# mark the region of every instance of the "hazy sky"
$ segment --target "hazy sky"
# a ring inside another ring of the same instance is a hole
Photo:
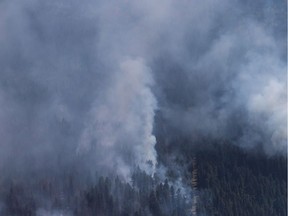
[[[261,144],[267,154],[286,152],[287,124],[287,101],[286,6],[287,2],[283,0],[242,1],[234,0],[150,0],[138,1],[126,0],[98,1],[54,0],[47,1],[35,0],[27,0],[15,1],[1,0],[0,8],[0,169],[13,174],[30,170],[56,169],[81,162],[86,167],[104,172],[114,172],[127,177],[131,169],[137,165],[153,174],[157,160],[157,155],[154,147],[157,141],[153,133],[155,110],[161,112],[166,121],[182,133],[194,137],[202,136],[227,139],[238,145],[249,148]],[[173,136],[173,131],[168,135]]]

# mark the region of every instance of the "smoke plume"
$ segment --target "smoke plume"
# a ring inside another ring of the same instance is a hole
[[[256,1],[200,0],[120,1],[80,1],[53,0],[44,2],[40,0],[4,1],[0,1],[0,131],[1,137],[0,150],[0,170],[4,173],[11,175],[44,170],[54,172],[64,167],[79,167],[103,173],[115,173],[128,178],[131,170],[138,165],[152,175],[155,171],[157,157],[155,149],[156,139],[153,133],[155,111],[158,109],[168,125],[175,129],[165,134],[172,139],[177,132],[196,141],[201,137],[208,137],[212,139],[224,139],[249,149],[261,145],[267,154],[279,153],[286,149],[287,130],[286,125],[287,114],[286,51],[286,1]]]

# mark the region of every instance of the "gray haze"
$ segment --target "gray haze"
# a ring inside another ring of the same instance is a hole
[[[286,37],[286,1],[278,0],[249,1],[225,0],[150,0],[140,1],[124,0],[120,1],[88,0],[79,1],[57,0],[44,1],[38,0],[1,0],[0,8],[0,170],[10,175],[47,170],[57,171],[64,167],[73,167],[78,166],[106,174],[111,172],[128,177],[132,168],[138,166],[152,174],[157,164],[157,157],[155,149],[156,139],[153,133],[154,119],[156,110],[161,112],[166,122],[191,139],[199,137],[224,138],[246,148],[252,148],[260,144],[268,155],[286,151],[287,128]],[[173,130],[168,135],[173,137]]]

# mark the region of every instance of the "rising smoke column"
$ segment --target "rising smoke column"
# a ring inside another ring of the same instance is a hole
[[[286,147],[286,94],[287,87],[285,76],[286,65],[285,36],[285,22],[281,20],[287,3],[279,0],[272,4],[270,0],[258,1],[195,0],[125,1],[57,1],[24,0],[22,1],[1,1],[0,6],[0,104],[0,132],[1,136],[0,169],[8,173],[21,172],[25,173],[29,170],[60,170],[65,167],[73,167],[80,157],[82,162],[76,166],[100,170],[109,170],[127,176],[131,169],[138,165],[151,173],[156,163],[155,139],[152,133],[154,113],[156,106],[163,115],[167,123],[196,142],[198,137],[208,137],[212,139],[227,139],[238,145],[248,148],[261,144],[268,155],[283,151]],[[176,130],[167,133],[167,137],[174,136]],[[147,164],[147,160],[152,162],[152,166]]]
[[[151,174],[155,172],[156,158],[156,153],[154,147],[156,142],[155,138],[152,134],[154,117],[154,113],[156,106],[156,100],[149,87],[153,81],[148,68],[145,65],[142,59],[132,59],[128,58],[119,64],[119,70],[116,74],[110,88],[105,93],[99,101],[95,100],[95,105],[92,107],[90,121],[87,126],[82,135],[78,151],[93,151],[93,156],[97,158],[99,167],[110,170],[117,170],[118,174],[129,177],[131,165],[138,166],[142,169]]]
[[[44,170],[53,172],[74,167],[85,170],[98,171],[102,174],[114,173],[128,178],[132,169],[138,165],[152,175],[156,165],[156,153],[154,147],[156,140],[152,133],[154,118],[154,112],[158,104],[150,88],[154,85],[153,73],[147,63],[145,51],[149,38],[141,32],[145,23],[142,18],[138,21],[133,19],[141,9],[131,2],[109,3],[102,1],[93,2],[85,1],[81,3],[74,1],[55,1],[43,2],[35,0],[29,0],[20,2],[1,2],[1,23],[0,27],[1,35],[0,40],[1,48],[1,88],[0,92],[1,104],[1,133],[2,137],[1,148],[1,169],[12,175],[20,172],[24,175],[35,171],[39,174]]]

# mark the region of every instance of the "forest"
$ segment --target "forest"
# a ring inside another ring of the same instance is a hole
[[[287,0],[280,0],[81,0],[24,0],[18,1],[0,0],[0,216],[287,216]]]
[[[170,178],[163,181],[156,175],[151,177],[137,167],[131,178],[131,182],[124,182],[118,177],[100,177],[95,181],[88,180],[84,183],[77,182],[76,173],[63,174],[61,184],[48,178],[30,187],[11,182],[7,188],[1,188],[1,199],[3,206],[1,215],[14,216],[57,215],[79,215],[128,216],[187,216],[192,215],[192,208],[195,204],[196,215],[243,216],[259,215],[266,216],[284,216],[287,212],[287,158],[282,156],[268,157],[262,154],[248,152],[235,146],[226,144],[212,144],[208,147],[200,148],[193,151],[187,151],[180,163],[185,163],[189,164],[186,169],[186,187],[179,188],[173,181],[173,170],[170,174]],[[192,187],[191,181],[193,169],[197,169],[197,187]],[[193,196],[197,197],[197,202],[193,204]],[[192,166],[193,157],[196,161],[196,165]]]

